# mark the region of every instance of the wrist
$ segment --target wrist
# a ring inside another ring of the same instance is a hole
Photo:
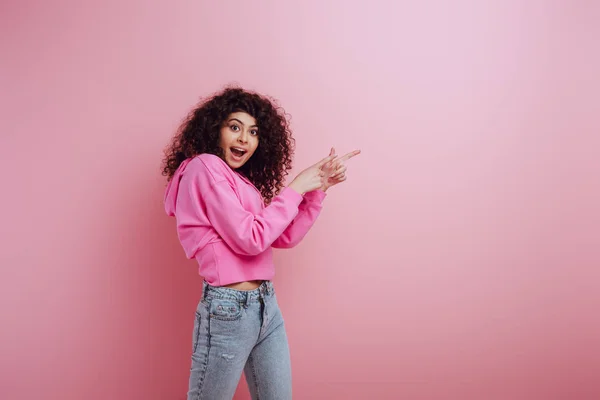
[[[305,191],[298,187],[298,185],[293,182],[287,186],[299,194],[303,196],[305,193]]]

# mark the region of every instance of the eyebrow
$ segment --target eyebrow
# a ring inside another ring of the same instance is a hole
[[[239,122],[241,125],[245,126],[245,124],[240,120],[236,118],[232,118],[227,122],[235,121]],[[252,125],[251,128],[258,128],[257,125]]]

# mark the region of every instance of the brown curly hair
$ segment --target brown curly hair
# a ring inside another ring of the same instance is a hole
[[[210,153],[225,158],[219,144],[220,138],[220,129],[229,115],[235,112],[245,112],[255,118],[259,131],[259,144],[254,154],[238,171],[248,178],[261,193],[267,204],[283,187],[284,180],[292,166],[292,157],[295,143],[289,125],[288,116],[274,99],[236,87],[228,87],[198,104],[188,115],[165,151],[162,174],[170,180],[183,161],[203,153]]]

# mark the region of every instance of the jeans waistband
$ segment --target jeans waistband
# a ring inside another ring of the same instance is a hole
[[[206,281],[203,281],[203,299],[211,299],[215,298],[222,299],[228,299],[241,302],[246,304],[258,301],[262,298],[271,297],[275,292],[272,281],[263,281],[259,287],[255,289],[247,291],[209,285]]]

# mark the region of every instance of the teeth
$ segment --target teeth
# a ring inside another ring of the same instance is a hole
[[[233,147],[232,149],[245,153],[246,151],[244,149]]]

